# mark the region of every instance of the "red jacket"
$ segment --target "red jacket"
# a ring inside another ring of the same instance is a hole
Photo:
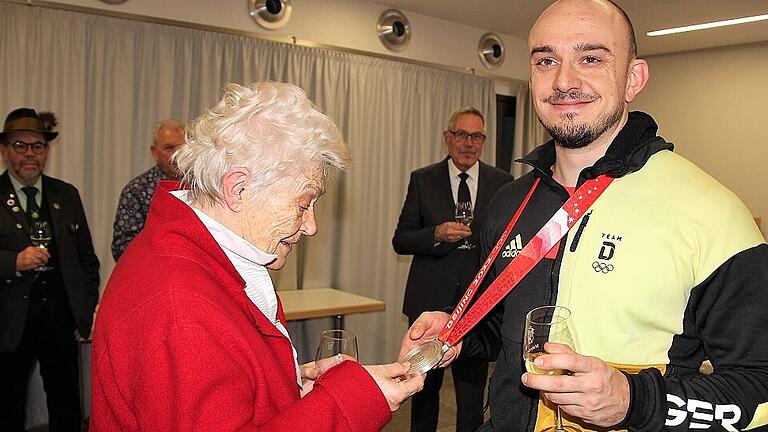
[[[345,362],[322,375],[310,393],[300,399],[290,343],[245,295],[243,281],[221,249],[191,209],[168,192],[175,184],[164,181],[158,185],[144,229],[133,241],[113,271],[101,302],[94,335],[92,362],[92,410],[90,430],[97,431],[369,431],[380,430],[392,417],[385,398],[369,374],[357,363]],[[283,311],[279,305],[278,318],[285,323]]]

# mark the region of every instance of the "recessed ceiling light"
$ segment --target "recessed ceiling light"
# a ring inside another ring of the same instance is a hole
[[[665,29],[647,32],[646,35],[651,37],[693,31],[720,27],[746,23],[757,22],[757,21],[768,20],[768,14],[762,14],[764,15],[759,15],[733,19],[712,22]]]

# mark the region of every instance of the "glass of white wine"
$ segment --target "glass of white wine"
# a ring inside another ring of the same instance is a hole
[[[356,337],[354,333],[350,331],[338,329],[324,331],[316,353],[315,359],[316,365],[320,370],[325,371],[345,360],[358,360],[358,347]]]
[[[523,358],[526,369],[529,373],[540,375],[563,375],[569,372],[561,369],[550,370],[540,369],[534,365],[534,360],[541,355],[545,354],[544,346],[546,342],[556,342],[574,348],[573,338],[569,326],[569,321],[571,313],[568,308],[561,306],[545,306],[535,308],[526,314],[526,324],[523,345]],[[560,407],[556,406],[556,423],[551,430],[558,431],[575,431],[576,429],[563,425]]]
[[[51,228],[47,221],[36,221],[31,223],[30,230],[30,240],[34,246],[45,249],[49,246],[52,238]],[[45,271],[50,270],[54,267],[45,264],[34,269],[36,271]]]
[[[460,201],[456,203],[455,217],[455,221],[463,225],[470,226],[473,220],[473,214],[472,203],[468,201]],[[470,249],[474,247],[474,245],[470,244],[468,240],[465,237],[463,244],[457,247],[460,249]]]

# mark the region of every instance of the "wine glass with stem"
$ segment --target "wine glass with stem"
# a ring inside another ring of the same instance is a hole
[[[327,330],[323,332],[317,350],[315,358],[316,365],[321,371],[325,371],[345,360],[358,360],[358,347],[356,337],[354,333],[350,331],[339,329]]]
[[[51,228],[47,221],[35,221],[31,223],[30,230],[30,239],[33,245],[40,248],[47,249],[51,241],[52,237]],[[52,269],[52,267],[44,264],[34,269],[36,271],[46,271]]]
[[[544,346],[546,342],[554,342],[566,345],[574,349],[573,337],[570,328],[570,320],[571,312],[568,308],[561,306],[542,306],[531,310],[526,315],[526,319],[523,346],[523,358],[526,369],[529,373],[540,375],[567,375],[569,371],[559,369],[551,370],[538,368],[534,364],[534,360],[541,355],[545,354]],[[575,428],[563,425],[562,416],[559,405],[556,405],[556,412],[555,425],[549,430],[560,431],[575,431]]]
[[[472,222],[473,218],[473,214],[472,203],[469,201],[460,201],[456,203],[455,216],[455,221],[463,225],[470,226]],[[457,249],[470,249],[476,246],[471,244],[470,244],[466,237],[463,243]]]

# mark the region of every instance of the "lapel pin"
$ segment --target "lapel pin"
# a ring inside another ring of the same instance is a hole
[[[12,198],[11,198],[6,201],[6,202],[8,206],[12,206],[15,205],[15,200]]]
[[[52,205],[54,209],[60,209],[61,205],[59,203],[55,202]]]

